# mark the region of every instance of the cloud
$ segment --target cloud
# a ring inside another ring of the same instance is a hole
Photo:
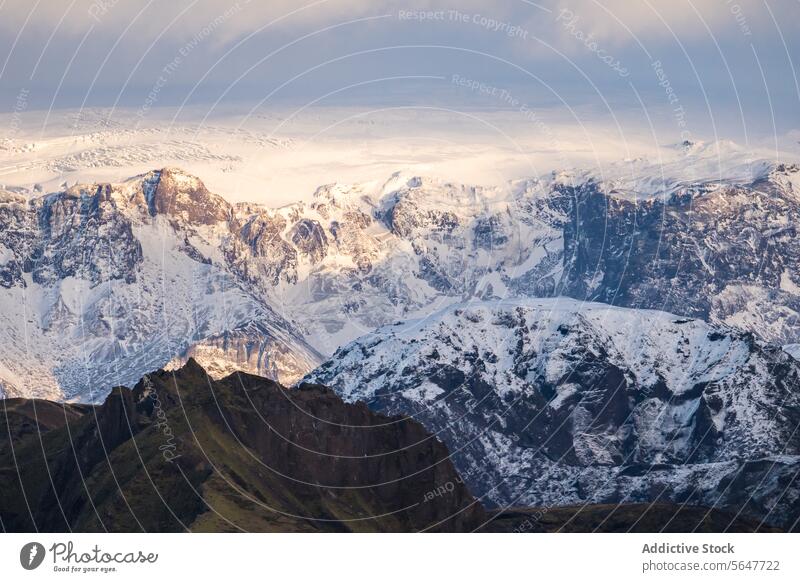
[[[272,0],[265,2],[254,0],[176,0],[168,3],[151,0],[77,0],[73,2],[32,2],[28,0],[6,0],[0,10],[0,27],[6,31],[51,32],[61,35],[81,35],[89,31],[101,35],[120,35],[130,23],[135,22],[137,33],[145,32],[144,40],[163,33],[169,36],[182,37],[189,36],[224,14],[230,15],[220,33],[228,37],[245,34],[274,22],[273,26],[290,27],[329,22],[346,15],[356,15],[373,12],[378,3],[367,0]],[[143,38],[131,35],[131,41]]]
[[[0,96],[12,106],[20,88],[32,88],[31,106],[47,106],[71,93],[72,103],[113,103],[119,97],[139,105],[158,87],[158,104],[178,103],[200,83],[211,99],[234,87],[238,95],[258,99],[284,83],[277,96],[304,90],[313,97],[380,77],[424,75],[446,78],[454,72],[503,87],[512,82],[527,83],[525,99],[551,95],[522,70],[533,72],[572,102],[580,93],[618,97],[634,84],[640,92],[663,97],[650,65],[656,59],[670,63],[669,78],[684,101],[709,97],[721,106],[740,98],[731,88],[734,80],[742,98],[764,116],[764,83],[759,84],[762,66],[771,96],[793,120],[797,118],[797,89],[790,61],[800,63],[798,31],[800,3],[795,0],[461,0],[68,0],[0,0],[0,56]],[[186,57],[163,78],[164,68],[175,62],[177,55]],[[374,84],[381,98],[393,96]]]
[[[762,0],[670,0],[666,2],[657,0],[641,0],[634,2],[623,0],[561,0],[556,7],[558,11],[569,11],[578,17],[587,29],[600,39],[621,44],[633,42],[647,44],[656,39],[680,39],[684,41],[696,38],[726,37],[731,35],[750,36],[776,30],[770,10],[785,31],[797,31],[799,5],[795,2],[781,2],[773,0],[766,3]]]
[[[0,28],[8,32],[23,30],[60,34],[82,35],[90,29],[97,34],[118,35],[134,20],[138,32],[145,31],[144,39],[163,33],[180,37],[190,35],[226,12],[234,13],[220,32],[226,38],[249,33],[272,22],[275,28],[293,28],[312,25],[320,26],[367,15],[394,14],[402,10],[458,10],[463,13],[476,12],[534,28],[545,37],[563,33],[551,26],[553,17],[563,10],[576,15],[585,28],[599,39],[622,44],[649,41],[657,38],[708,36],[707,25],[715,35],[741,34],[747,31],[754,34],[775,28],[769,10],[785,30],[798,30],[798,2],[769,0],[767,10],[762,0],[538,0],[503,0],[489,4],[483,0],[462,0],[458,2],[434,0],[271,0],[264,2],[253,0],[177,0],[169,3],[146,0],[76,0],[72,2],[32,2],[28,0],[6,0],[0,9]],[[178,20],[167,27],[176,15]]]

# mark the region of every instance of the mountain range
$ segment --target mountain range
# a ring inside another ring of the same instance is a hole
[[[589,173],[563,172],[495,187],[464,186],[429,178],[396,174],[383,183],[321,186],[312,200],[275,209],[253,204],[231,204],[207,190],[200,180],[174,168],[153,171],[119,184],[82,184],[48,195],[14,191],[0,193],[0,318],[4,359],[0,364],[0,390],[6,395],[98,402],[114,385],[135,383],[144,373],[166,366],[178,366],[193,356],[218,378],[234,370],[248,371],[291,384],[321,363],[339,347],[384,324],[425,316],[451,304],[467,300],[565,296],[627,307],[663,310],[743,331],[791,351],[800,340],[797,323],[800,295],[800,275],[795,229],[800,202],[797,165],[752,164],[750,177],[692,180],[603,181]],[[698,154],[685,145],[687,160]]]

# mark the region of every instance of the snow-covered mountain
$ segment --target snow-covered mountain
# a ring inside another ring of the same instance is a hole
[[[313,201],[255,213],[241,231],[242,246],[251,250],[237,268],[244,275],[267,286],[263,289],[304,328],[307,340],[324,354],[384,323],[422,316],[464,298],[539,297],[565,295],[624,306],[660,309],[730,325],[776,343],[800,343],[800,266],[794,228],[800,209],[800,168],[775,164],[751,163],[749,180],[740,165],[731,170],[730,178],[693,181],[647,179],[658,168],[644,164],[637,173],[603,180],[590,173],[563,172],[495,187],[466,186],[423,177],[395,174],[387,182],[352,185],[335,184],[319,188]],[[687,159],[696,154],[685,145]]]
[[[199,342],[213,342],[219,350],[203,360],[212,370],[217,357],[246,369],[291,382],[319,362],[319,355],[268,301],[228,272],[220,244],[231,234],[232,208],[221,198],[207,191],[200,181],[177,170],[164,169],[139,176],[121,184],[78,185],[61,192],[30,199],[5,191],[0,199],[0,322],[3,354],[0,369],[0,385],[5,396],[21,395],[52,398],[98,400],[113,386],[133,382],[141,375],[185,354]],[[89,386],[101,392],[88,393]]]
[[[150,370],[183,362],[192,355],[217,376],[237,367],[292,383],[340,346],[386,323],[421,317],[462,300],[565,296],[636,308],[660,309],[734,327],[776,344],[800,344],[800,254],[794,228],[800,212],[800,168],[746,160],[745,152],[729,151],[715,178],[713,147],[696,144],[678,145],[668,166],[634,159],[604,173],[569,171],[492,187],[463,185],[398,172],[385,181],[320,186],[312,200],[278,208],[246,203],[230,204],[207,189],[199,179],[176,169],[155,170],[118,184],[82,184],[49,194],[18,190],[0,193],[0,324],[3,328],[0,385],[6,393],[64,398],[102,397],[85,394],[85,386],[105,388],[134,380]]]
[[[383,327],[342,348],[305,380],[330,386],[349,401],[365,401],[376,411],[413,416],[448,445],[455,463],[474,493],[497,505],[552,505],[665,500],[741,511],[779,525],[790,525],[800,514],[800,375],[800,363],[779,348],[767,346],[749,334],[718,328],[701,321],[658,311],[627,309],[563,298],[468,302],[451,306],[423,319]]]

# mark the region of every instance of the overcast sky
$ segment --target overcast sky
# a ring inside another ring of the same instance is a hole
[[[685,131],[763,135],[800,128],[800,90],[795,66],[800,64],[800,0],[501,0],[495,1],[287,0],[252,1],[206,0],[175,0],[168,2],[133,0],[0,0],[0,102],[5,113],[20,107],[33,108],[97,106],[153,107],[186,103],[224,109],[250,104],[301,106],[308,103],[369,106],[396,104],[504,108],[559,106],[609,115],[633,110],[674,128],[676,136]]]

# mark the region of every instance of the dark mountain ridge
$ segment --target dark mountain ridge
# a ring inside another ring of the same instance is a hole
[[[480,526],[486,515],[471,496],[450,463],[447,449],[415,422],[373,413],[363,404],[348,405],[323,386],[308,386],[292,392],[267,379],[239,373],[215,382],[192,360],[175,373],[163,371],[148,375],[133,389],[115,388],[102,405],[78,407],[38,401],[5,400],[7,418],[40,418],[39,430],[32,432],[15,419],[6,426],[11,438],[0,445],[0,516],[5,531],[465,531]],[[446,487],[448,494],[426,502],[426,494]],[[60,408],[64,418],[60,426],[52,419]]]

